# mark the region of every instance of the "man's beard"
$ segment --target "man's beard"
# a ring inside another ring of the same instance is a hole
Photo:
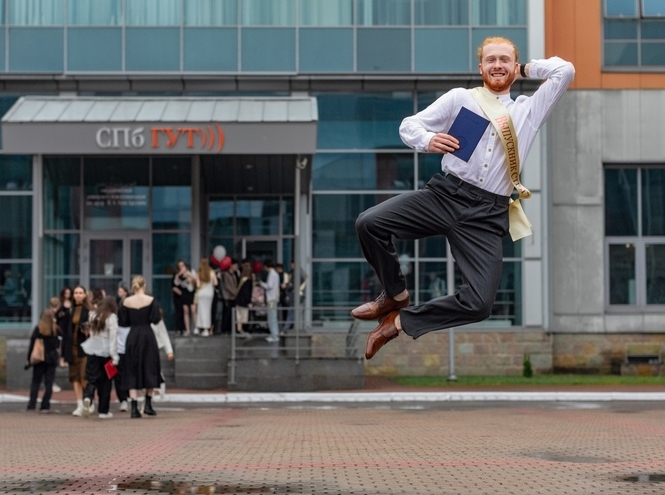
[[[483,72],[482,76],[484,84],[493,92],[500,93],[510,88],[516,77],[515,73],[508,73],[507,78],[500,81],[498,81],[493,78],[487,73]]]

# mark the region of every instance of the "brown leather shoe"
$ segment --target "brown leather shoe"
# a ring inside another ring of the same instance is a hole
[[[399,335],[399,332],[395,324],[395,319],[400,314],[398,310],[389,313],[380,320],[379,324],[368,336],[366,346],[365,356],[369,361],[385,344]]]
[[[410,299],[408,295],[404,300],[398,301],[392,298],[388,298],[384,290],[374,301],[362,304],[351,311],[351,314],[354,318],[362,320],[376,320],[392,311],[394,311],[405,307],[409,305]]]

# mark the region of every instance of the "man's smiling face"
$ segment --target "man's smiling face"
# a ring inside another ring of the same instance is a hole
[[[479,64],[479,70],[482,76],[485,87],[496,93],[507,93],[509,90],[516,76],[516,71],[518,67],[513,46],[507,43],[488,43],[483,48],[481,61]]]

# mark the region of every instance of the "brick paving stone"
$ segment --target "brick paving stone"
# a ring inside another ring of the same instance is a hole
[[[351,408],[319,407],[211,408],[158,410],[158,417],[132,420],[118,411],[112,420],[75,418],[67,413],[44,415],[22,412],[0,413],[0,494],[51,493],[124,494],[195,493],[352,494],[365,495],[404,494],[547,494],[665,494],[665,481],[653,481],[645,475],[665,475],[665,414],[660,403],[640,408],[591,404],[583,408],[558,404],[417,409],[378,407]]]

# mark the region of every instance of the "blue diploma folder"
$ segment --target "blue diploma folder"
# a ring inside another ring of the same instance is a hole
[[[462,107],[449,130],[448,133],[458,139],[460,148],[452,153],[457,157],[467,162],[470,158],[490,122],[483,117],[471,111],[465,107]]]

